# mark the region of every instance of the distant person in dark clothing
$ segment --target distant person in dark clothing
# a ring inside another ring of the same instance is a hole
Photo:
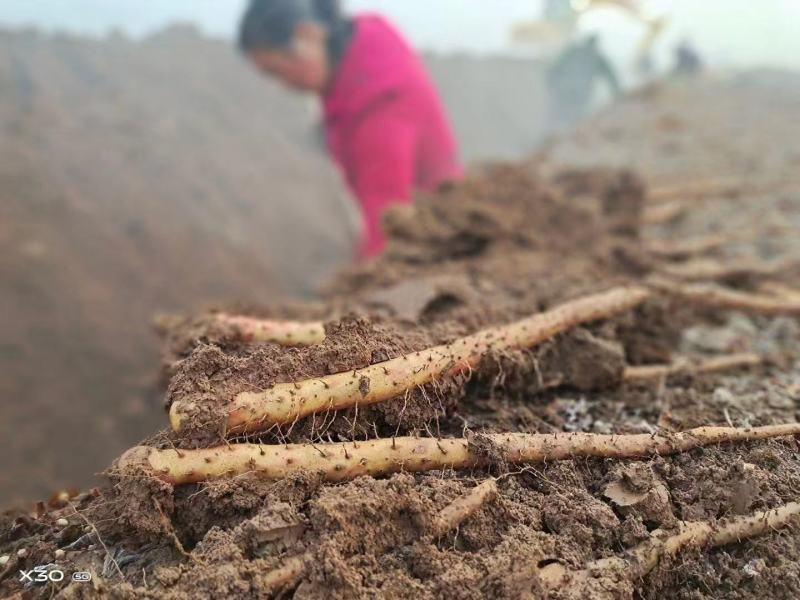
[[[645,80],[652,79],[656,74],[657,70],[655,60],[651,52],[645,52],[638,57],[635,65],[637,74],[640,77]]]
[[[552,129],[559,129],[569,126],[587,115],[594,97],[595,86],[598,81],[605,82],[615,97],[621,95],[621,87],[616,73],[610,62],[601,52],[597,36],[592,35],[582,41],[572,44],[566,48],[550,67],[547,77],[551,100],[550,117],[550,125]]]
[[[692,77],[700,73],[703,69],[703,62],[699,54],[688,40],[684,40],[675,50],[675,65],[673,69],[673,76],[678,77]]]

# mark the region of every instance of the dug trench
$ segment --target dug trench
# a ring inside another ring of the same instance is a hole
[[[149,451],[188,460],[204,450],[234,454],[246,447],[273,453],[304,451],[326,458],[334,447],[354,454],[383,439],[384,453],[425,445],[444,451],[458,439],[469,459],[455,465],[455,449],[438,468],[411,468],[410,460],[378,476],[337,476],[296,463],[278,478],[261,468],[259,452],[237,472],[211,467],[184,485],[141,462],[122,459],[108,470],[109,486],[39,506],[33,514],[7,514],[0,524],[0,586],[23,597],[202,598],[242,597],[351,598],[584,598],[789,598],[800,586],[800,535],[794,513],[800,479],[797,445],[790,435],[679,446],[673,433],[718,425],[751,435],[764,426],[796,423],[799,389],[800,328],[794,317],[696,305],[651,283],[664,263],[648,249],[640,218],[647,206],[645,186],[631,173],[602,170],[553,172],[540,163],[491,167],[387,217],[388,248],[380,258],[339,275],[315,304],[264,307],[226,306],[216,313],[162,320],[167,408],[182,407],[180,422],[141,443]],[[363,399],[374,393],[380,378],[363,378],[365,368],[426,355],[428,348],[457,346],[461,339],[620,290],[645,290],[636,301],[575,321],[530,347],[487,343],[469,365],[459,355],[428,380],[382,401],[315,413],[238,433],[227,426],[232,404],[242,394],[261,394],[285,384],[302,387],[351,372]],[[297,343],[296,332],[280,341],[260,339],[245,321],[225,320],[231,314],[278,323],[323,324],[310,342]],[[92,584],[23,586],[14,575],[37,564],[93,573]],[[520,460],[496,434],[548,435],[542,454],[562,460]],[[747,351],[759,360],[733,361],[731,371],[702,371],[702,361]],[[632,436],[652,449],[620,457],[599,450],[626,447]],[[657,540],[699,528],[711,533],[675,543]],[[584,432],[609,438],[588,438],[581,452],[576,441]],[[571,440],[568,452],[551,453],[563,440]],[[645,372],[632,369],[656,365],[675,367]]]

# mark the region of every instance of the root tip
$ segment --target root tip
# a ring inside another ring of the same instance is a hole
[[[137,446],[126,451],[117,461],[117,467],[121,470],[132,470],[130,469],[152,471],[152,466],[149,459],[153,448],[142,446]]]
[[[182,413],[180,407],[180,403],[175,402],[170,406],[169,416],[169,420],[172,428],[176,433],[180,433],[185,419],[186,415]]]

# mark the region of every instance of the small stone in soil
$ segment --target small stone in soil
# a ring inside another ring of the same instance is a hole
[[[731,406],[734,404],[735,400],[733,393],[729,389],[721,387],[719,387],[714,390],[712,397],[712,401],[716,404],[722,406]]]
[[[743,573],[747,576],[752,578],[759,576],[761,571],[765,565],[765,561],[762,559],[754,559],[747,563],[742,569]]]

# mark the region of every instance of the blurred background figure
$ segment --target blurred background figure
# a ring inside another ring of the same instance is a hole
[[[549,127],[553,130],[560,130],[576,122],[588,114],[591,108],[597,82],[605,82],[615,98],[621,94],[621,86],[617,75],[610,61],[602,52],[597,35],[591,35],[586,38],[570,45],[558,56],[549,69],[547,79],[550,95]]]
[[[577,12],[571,0],[546,0],[543,9],[543,18],[547,21],[553,23],[568,23],[571,27],[576,19]]]
[[[375,255],[384,247],[380,224],[382,214],[391,203],[411,201],[415,192],[431,190],[461,174],[455,139],[441,102],[421,60],[397,30],[384,18],[370,13],[346,19],[336,0],[252,0],[241,24],[239,46],[261,72],[278,78],[296,90],[318,94],[323,104],[325,132],[329,151],[342,170],[350,188],[358,200],[365,224],[365,232],[358,252],[363,257]]]
[[[682,78],[697,76],[703,69],[703,61],[698,52],[689,39],[684,39],[675,49],[675,62],[672,73],[674,77]]]
[[[635,71],[640,80],[644,82],[651,80],[656,76],[657,72],[656,64],[652,52],[645,52],[638,56],[635,63]]]

